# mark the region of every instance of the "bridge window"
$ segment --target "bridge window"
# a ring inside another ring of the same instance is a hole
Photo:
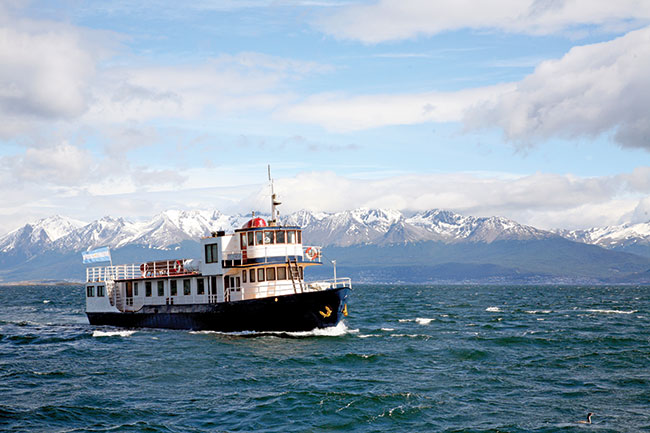
[[[258,269],[258,273],[257,278],[258,276],[258,281],[261,282],[265,281],[265,274],[264,269]]]
[[[255,232],[255,239],[256,245],[262,245],[263,243],[263,233],[262,231],[259,231]]]
[[[256,281],[255,274],[255,269],[250,269],[249,272],[250,282],[253,283]]]
[[[94,287],[92,286],[88,286],[87,289],[87,297],[94,297]]]
[[[148,282],[145,282],[145,296],[147,297],[151,297],[152,295],[152,286],[150,281],[146,281]]]
[[[157,293],[159,297],[163,297],[164,295],[164,281],[158,281],[157,284]]]
[[[197,295],[202,295],[205,293],[204,284],[204,280],[203,278],[199,278],[198,280],[197,278]]]
[[[205,247],[205,251],[206,263],[217,263],[218,261],[218,244],[206,244]]]
[[[254,232],[247,232],[248,243],[247,241],[248,246],[253,246],[254,244]]]
[[[271,267],[272,268],[267,268],[266,273],[267,281],[275,281],[276,277],[275,270],[275,268]]]
[[[170,296],[177,296],[177,280],[170,280]]]
[[[105,287],[103,286],[97,286],[97,297],[104,297],[105,295]]]
[[[277,270],[277,279],[280,280],[286,280],[287,275],[286,272],[286,267],[278,267]]]
[[[264,243],[267,244],[273,244],[275,243],[275,239],[274,232],[272,231],[265,231],[264,234]]]
[[[281,230],[276,232],[276,243],[279,244],[284,244],[285,242],[285,231],[284,231]]]
[[[296,232],[294,231],[287,231],[287,239],[288,237],[287,243],[294,244],[292,243],[296,243]]]
[[[299,229],[297,232],[297,241],[298,243],[302,243],[302,239],[301,232]]]
[[[183,292],[185,296],[187,296],[191,295],[191,281],[190,279],[187,279],[183,280]]]
[[[240,236],[240,240],[241,248],[243,248],[247,247],[247,240],[246,233],[241,233]]]

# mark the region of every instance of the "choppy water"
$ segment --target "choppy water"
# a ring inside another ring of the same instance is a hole
[[[358,286],[353,290],[345,325],[325,332],[287,335],[241,335],[165,330],[126,330],[90,327],[83,313],[82,287],[0,287],[0,431],[316,431],[557,432],[627,432],[650,431],[650,287],[528,287]],[[574,424],[589,411],[594,412],[593,425]]]

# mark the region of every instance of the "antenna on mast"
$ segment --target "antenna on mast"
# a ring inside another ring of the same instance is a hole
[[[277,197],[274,191],[273,180],[271,174],[270,163],[268,166],[268,176],[270,184],[271,190],[271,219],[268,225],[273,226],[277,225],[277,215],[278,213],[276,207],[282,203],[277,200]]]

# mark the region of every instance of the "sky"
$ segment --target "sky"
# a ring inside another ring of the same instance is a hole
[[[367,0],[197,0],[183,4],[166,0],[46,1],[0,0],[0,227],[0,235],[33,221],[57,214],[88,222],[106,215],[138,220],[168,209],[217,209],[227,214],[268,210],[267,164],[271,165],[283,214],[303,209],[334,212],[362,207],[397,209],[407,214],[430,209],[448,209],[465,215],[506,217],[543,229],[574,229],[650,221],[650,3],[646,0]]]

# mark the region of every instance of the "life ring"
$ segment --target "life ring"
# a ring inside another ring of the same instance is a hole
[[[312,261],[316,259],[319,255],[317,249],[313,247],[309,247],[305,250],[305,254],[310,261]]]
[[[141,275],[142,277],[146,277],[147,276],[148,268],[148,264],[144,263],[140,265]]]
[[[175,273],[180,273],[182,268],[182,264],[180,260],[176,260],[174,265],[174,269]]]

